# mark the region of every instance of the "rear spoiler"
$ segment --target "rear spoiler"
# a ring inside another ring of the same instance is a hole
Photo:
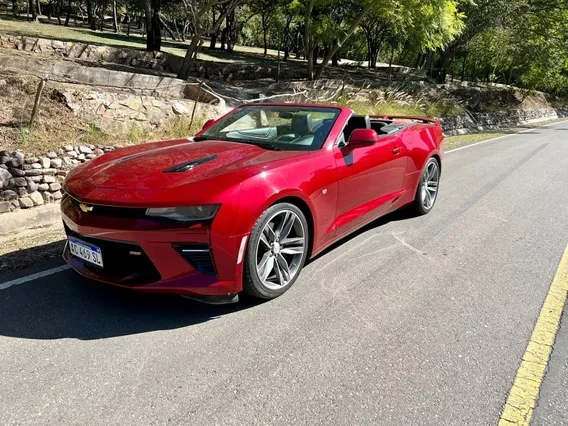
[[[383,116],[370,116],[370,118],[379,119],[386,119],[390,120],[399,119],[409,120],[426,124],[433,124],[437,126],[441,126],[440,120],[416,116],[389,115],[385,115]]]

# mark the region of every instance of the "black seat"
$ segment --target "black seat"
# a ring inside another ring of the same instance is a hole
[[[291,126],[292,133],[297,136],[301,136],[306,135],[313,133],[313,127],[312,118],[310,114],[295,114],[292,119]]]
[[[353,115],[349,120],[343,131],[344,135],[345,141],[349,141],[352,132],[357,129],[371,129],[371,123],[369,115],[365,116]]]

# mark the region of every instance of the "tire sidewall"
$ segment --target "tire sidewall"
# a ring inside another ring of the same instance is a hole
[[[278,203],[265,210],[253,227],[247,246],[245,262],[245,272],[243,285],[245,292],[250,295],[264,299],[272,299],[279,296],[288,290],[295,282],[300,275],[307,258],[310,239],[309,229],[306,218],[301,210],[295,205],[288,203]],[[303,254],[298,272],[294,278],[285,286],[277,290],[266,287],[259,278],[256,266],[256,252],[260,236],[267,222],[276,214],[283,210],[289,210],[294,212],[299,218],[302,224],[306,238],[305,245],[306,249]]]

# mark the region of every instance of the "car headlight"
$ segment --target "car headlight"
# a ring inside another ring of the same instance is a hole
[[[148,208],[146,212],[146,216],[158,217],[162,217],[181,222],[203,221],[211,219],[215,216],[220,206],[218,205],[204,205],[200,206],[177,207],[165,208]]]

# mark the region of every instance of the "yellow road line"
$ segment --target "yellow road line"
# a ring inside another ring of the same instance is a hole
[[[553,280],[522,360],[499,421],[499,426],[526,426],[530,425],[533,413],[558,329],[568,294],[568,246],[565,251]]]

